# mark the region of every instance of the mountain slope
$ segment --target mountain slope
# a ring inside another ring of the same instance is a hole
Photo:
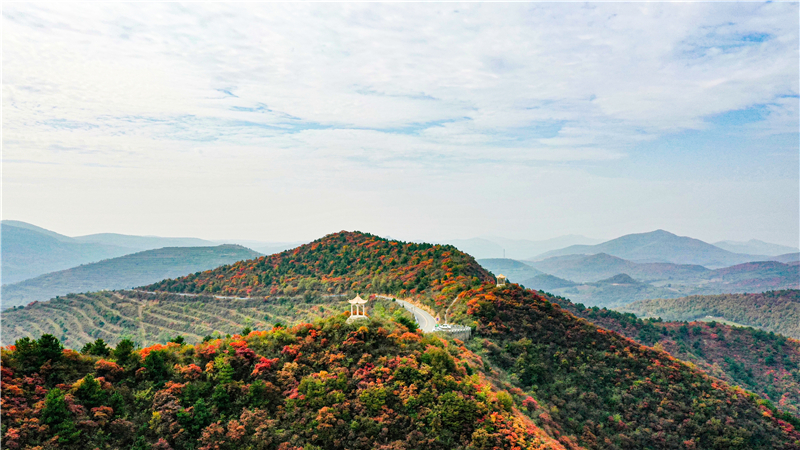
[[[796,253],[799,249],[782,245],[774,244],[754,239],[745,242],[735,241],[724,241],[716,242],[712,245],[734,253],[760,255],[776,256],[788,253]]]
[[[416,364],[391,341],[375,338],[394,334],[389,324],[355,323],[337,335],[324,330],[342,323],[343,316],[289,335],[273,331],[262,342],[239,344],[270,360],[277,357],[282,369],[268,381],[277,387],[274,413],[263,415],[263,420],[281,420],[266,428],[293,431],[302,438],[291,445],[362,445],[373,447],[385,435],[434,439],[424,444],[389,442],[385,448],[448,447],[509,448],[493,434],[500,425],[454,438],[456,431],[511,420],[503,416],[461,416],[472,400],[494,395],[507,413],[523,413],[532,427],[518,426],[507,437],[534,437],[537,428],[566,448],[724,448],[737,449],[796,448],[800,439],[795,427],[800,421],[777,411],[756,396],[713,377],[659,350],[645,346],[579,318],[539,294],[515,284],[497,288],[491,275],[472,259],[452,247],[402,243],[360,233],[341,232],[290,251],[148,286],[180,293],[215,292],[252,297],[248,300],[228,299],[233,304],[297,303],[327,293],[393,293],[422,302],[439,312],[452,305],[452,322],[474,326],[477,337],[465,344],[455,340],[448,343],[448,351],[465,359],[453,362],[432,343],[415,348],[420,354]],[[138,429],[149,444],[161,437],[173,448],[182,448],[180,428],[227,444],[222,435],[243,436],[250,435],[239,408],[254,408],[245,399],[250,389],[246,374],[256,370],[255,361],[242,362],[234,359],[251,353],[226,347],[213,349],[204,360],[202,345],[199,351],[189,348],[142,363],[145,369],[130,367],[141,390],[168,381],[185,386],[165,385],[173,397],[158,392],[135,403]],[[463,392],[467,398],[447,394],[462,379],[450,372],[435,376],[436,366],[461,370],[455,362],[467,362],[469,369],[493,384],[489,390]],[[205,422],[190,429],[199,397],[233,409],[211,430]],[[389,363],[396,356],[411,362],[412,369],[396,373]],[[310,429],[314,426],[318,432],[335,431],[331,438],[320,442]],[[358,386],[359,405],[350,408],[355,400],[343,386]],[[430,417],[429,428],[410,427],[418,417]],[[437,391],[432,398],[420,391],[429,379]],[[170,330],[172,318],[163,316],[159,325]],[[370,420],[353,420],[353,411],[369,415]],[[197,374],[205,384],[185,387]],[[373,391],[379,381],[392,387]],[[339,356],[342,347],[352,346],[352,352]],[[437,424],[457,424],[448,432]],[[400,405],[394,395],[412,402]],[[174,295],[190,303],[195,297]],[[79,311],[81,299],[76,297],[74,311]],[[64,368],[57,377],[75,373]],[[17,313],[41,308],[36,304]],[[211,307],[217,299],[205,297]],[[331,382],[343,387],[327,389]],[[340,410],[351,416],[336,416]],[[407,412],[412,417],[396,419]],[[418,335],[404,337],[416,341]]]
[[[20,226],[19,222],[3,221],[0,225],[0,254],[2,258],[2,283],[14,283],[46,273],[65,269],[87,263],[124,255],[136,251],[129,248],[103,244],[79,242],[67,237],[27,224]]]
[[[655,299],[640,301],[619,308],[620,311],[628,312],[644,317],[660,317],[665,320],[681,321],[702,319],[709,316],[759,328],[800,339],[800,290],[784,290],[753,294],[730,294],[686,297],[670,299]]]
[[[549,297],[574,314],[590,321],[606,329],[615,331],[646,345],[665,349],[673,356],[697,365],[709,374],[757,393],[772,401],[782,409],[796,415],[800,414],[800,341],[752,328],[725,325],[714,321],[706,322],[665,322],[659,319],[638,319],[632,314],[597,308],[586,308],[562,298]]]
[[[145,290],[190,293],[206,293],[233,296],[259,296],[296,295],[309,291],[332,293],[367,291],[397,294],[401,296],[423,294],[434,299],[439,306],[445,305],[457,292],[467,286],[495,280],[474,259],[451,246],[409,243],[387,240],[368,234],[356,232],[340,232],[287,251],[176,279],[166,280],[146,286]]]
[[[770,258],[753,255],[746,255],[733,253],[696,239],[678,236],[663,230],[658,230],[652,232],[626,235],[597,245],[576,245],[538,255],[535,259],[541,260],[556,256],[606,253],[610,255],[636,262],[665,262],[677,264],[687,264],[700,265],[712,268],[728,266],[750,261],[765,260]]]
[[[76,237],[68,237],[25,222],[8,220],[3,220],[0,229],[2,260],[2,283],[9,284],[32,278],[44,274],[141,251],[169,247],[214,246],[213,242],[192,238],[167,238],[151,236],[136,236],[108,233],[98,234]]]
[[[474,368],[478,357],[436,336],[420,337],[399,324],[372,320],[350,325],[341,316],[315,324],[303,324],[290,329],[279,328],[191,346],[175,344],[150,347],[136,351],[119,345],[112,354],[103,346],[89,348],[94,357],[60,349],[59,344],[45,337],[35,342],[21,342],[15,349],[2,351],[4,448],[90,449],[101,448],[198,450],[231,449],[406,449],[497,448],[564,450],[563,446],[514,408],[510,394],[496,391]]]
[[[789,253],[776,256],[769,259],[780,262],[788,264],[797,264],[800,260],[800,253],[797,252],[793,253]]]
[[[706,274],[703,278],[698,291],[702,290],[708,293],[727,292],[733,293],[750,292],[762,292],[767,290],[784,289],[790,288],[795,289],[800,289],[800,266],[786,264],[775,261],[763,261],[759,262],[752,262],[715,270]]]
[[[17,283],[1,286],[3,308],[24,305],[32,301],[45,301],[57,296],[74,293],[113,289],[120,289],[143,285],[166,278],[214,268],[226,264],[259,256],[256,252],[240,246],[232,245],[223,245],[214,247],[165,248],[140,252],[43,275]]]
[[[479,338],[470,342],[470,348],[492,362],[519,390],[519,396],[530,395],[528,413],[546,422],[563,436],[562,442],[571,441],[588,448],[793,448],[800,437],[792,424],[782,429],[783,423],[769,417],[774,414],[740,388],[731,387],[671,357],[665,352],[643,346],[614,332],[607,331],[576,317],[538,294],[513,284],[502,288],[485,285],[461,293],[468,306],[466,314],[475,319]],[[789,419],[800,425],[800,421],[787,415]]]

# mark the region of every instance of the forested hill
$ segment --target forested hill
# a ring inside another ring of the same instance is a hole
[[[293,296],[309,291],[329,293],[350,292],[380,292],[401,295],[422,295],[442,301],[471,286],[495,279],[470,256],[449,245],[406,243],[385,239],[366,233],[342,231],[282,253],[239,262],[212,270],[175,279],[166,280],[144,287],[145,290],[189,293],[206,293],[230,296],[252,297],[257,296]]]
[[[561,297],[546,296],[572,313],[608,330],[614,331],[633,339],[642,344],[665,350],[675,357],[694,364],[709,374],[759,394],[773,402],[783,410],[800,416],[800,341],[778,334],[754,328],[729,325],[714,321],[702,322],[664,321],[659,318],[641,319],[630,313],[624,313],[599,307],[586,308]]]
[[[261,450],[342,449],[361,450],[384,449],[496,449],[565,450],[562,446],[517,409],[510,393],[495,390],[477,370],[480,359],[460,345],[432,335],[423,337],[394,322],[369,321],[348,325],[342,315],[313,325],[307,323],[290,329],[278,328],[190,345],[174,343],[135,350],[127,340],[112,349],[97,341],[82,353],[63,349],[52,336],[18,341],[15,348],[2,350],[2,445],[9,449]]]
[[[689,449],[800,449],[800,420],[754,394],[729,384],[667,354],[581,319],[542,295],[512,283],[502,287],[469,256],[451,247],[401,243],[361,233],[341,232],[276,256],[260,258],[149,286],[149,290],[215,293],[252,298],[227,300],[241,305],[304,300],[322,292],[392,293],[417,297],[441,312],[454,298],[453,322],[474,326],[475,338],[465,342],[421,335],[407,319],[387,322],[375,317],[347,325],[343,312],[311,325],[300,325],[288,332],[279,327],[228,340],[208,339],[194,347],[177,343],[134,351],[108,353],[101,341],[83,348],[85,355],[57,350],[51,337],[36,341],[21,339],[3,354],[3,447],[180,449],[289,448],[448,448]],[[216,302],[214,297],[181,296],[194,301]],[[187,307],[171,310],[175,317],[192,312]],[[172,327],[171,317],[162,317],[161,327]]]
[[[753,326],[795,338],[800,340],[800,290],[793,289],[753,294],[698,295],[672,299],[653,299],[634,302],[618,309],[647,317],[660,317],[665,320],[688,321],[705,318],[709,316],[749,326]]]
[[[467,344],[492,364],[493,369],[522,395],[529,395],[535,403],[533,414],[557,434],[586,448],[622,448],[626,449],[667,448],[727,449],[768,448],[796,448],[800,447],[799,419],[789,414],[780,413],[770,404],[738,387],[733,387],[657,349],[645,346],[579,318],[537,293],[514,284],[499,289],[487,284],[461,293],[467,305],[466,315],[477,320],[477,338]]]

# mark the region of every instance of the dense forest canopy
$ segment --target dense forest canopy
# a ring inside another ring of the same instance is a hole
[[[690,322],[681,321],[667,322],[657,318],[641,319],[632,314],[594,307],[588,308],[563,298],[543,293],[549,299],[558,303],[575,315],[586,319],[603,328],[617,332],[642,344],[665,350],[680,360],[693,363],[709,374],[758,394],[771,401],[781,409],[796,415],[800,414],[800,341],[756,328],[727,325],[716,321]]]
[[[291,449],[510,448],[563,448],[515,410],[509,393],[495,391],[473,367],[478,358],[457,344],[432,335],[423,337],[396,323],[371,321],[348,326],[342,316],[322,322],[207,341],[194,346],[175,343],[134,350],[128,340],[111,349],[99,340],[82,354],[65,349],[49,334],[36,341],[22,338],[13,348],[3,350],[3,448],[72,449],[103,448],[158,449]]]
[[[660,317],[665,320],[680,321],[701,319],[709,316],[723,319],[742,324],[761,328],[795,338],[800,338],[800,290],[792,289],[753,294],[698,295],[674,299],[656,299],[640,301],[624,306],[620,310],[645,317]]]
[[[451,246],[399,242],[357,232],[339,232],[300,247],[277,254],[241,262],[211,270],[161,282],[146,286],[145,290],[188,293],[205,293],[232,296],[291,296],[310,291],[328,293],[377,291],[405,296],[425,295],[442,305],[466,287],[494,280],[490,273],[480,267],[472,257]]]

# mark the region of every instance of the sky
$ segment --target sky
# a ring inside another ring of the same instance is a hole
[[[606,238],[661,229],[709,241],[757,239],[797,247],[800,234],[799,3],[611,3],[211,4],[3,3],[2,14],[2,215],[70,235],[110,232],[130,234],[272,241],[310,240],[338,230],[357,230],[408,240],[440,240],[488,235],[537,240],[569,234]]]

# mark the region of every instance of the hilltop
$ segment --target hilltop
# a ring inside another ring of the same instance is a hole
[[[27,304],[33,301],[45,301],[57,296],[73,293],[130,288],[189,273],[211,269],[223,265],[260,256],[260,254],[241,246],[233,245],[222,245],[213,247],[170,247],[140,252],[47,274],[13,284],[1,286],[3,309]]]
[[[481,267],[473,258],[451,246],[398,242],[359,232],[341,232],[329,235],[305,245],[276,254],[240,262],[213,270],[164,281],[145,286],[143,290],[188,293],[205,293],[219,295],[248,297],[291,296],[310,291],[332,294],[365,291],[389,293],[404,296],[422,296],[433,299],[436,305],[443,306],[459,292],[469,286],[493,280],[492,275]]]
[[[276,322],[291,323],[330,316],[337,311],[344,311],[348,306],[339,304],[344,295],[352,295],[356,292],[377,292],[406,296],[418,296],[438,308],[446,305],[466,286],[495,279],[470,257],[451,246],[405,243],[383,239],[368,234],[341,232],[278,254],[238,261],[230,265],[148,285],[138,291],[100,292],[69,295],[2,313],[4,345],[26,336],[34,337],[44,333],[53,334],[69,345],[78,347],[92,339],[101,338],[113,344],[126,337],[145,345],[164,342],[179,333],[192,344],[213,333],[227,334],[248,326],[265,327]],[[164,294],[150,294],[141,291],[162,291]]]
[[[193,347],[178,344],[148,349],[125,365],[115,380],[125,379],[128,391],[120,390],[122,409],[97,401],[82,410],[108,406],[103,419],[130,421],[131,439],[174,449],[187,448],[197,435],[205,445],[247,446],[237,440],[256,433],[252,416],[272,424],[264,429],[289,432],[271,436],[275,443],[295,434],[291,446],[384,445],[388,448],[442,447],[509,448],[508,439],[526,439],[517,446],[545,448],[797,448],[799,420],[753,394],[715,378],[659,349],[648,347],[580,318],[542,294],[512,284],[497,288],[491,274],[454,247],[392,241],[361,233],[340,232],[289,251],[153,284],[147,290],[171,291],[143,301],[160,304],[170,296],[174,303],[171,316],[159,318],[159,326],[178,332],[186,321],[171,329],[171,321],[194,313],[192,301],[212,307],[219,301],[226,303],[234,319],[258,312],[258,304],[300,304],[339,294],[390,293],[417,300],[439,311],[452,304],[452,322],[473,326],[476,337],[466,343],[419,335],[405,326],[376,320],[344,325],[345,315],[336,314],[316,324],[299,326],[287,335],[278,327],[243,339],[213,341]],[[76,364],[53,371],[71,401],[85,405],[79,379],[88,373],[98,377],[114,366],[68,353]],[[33,369],[12,352],[4,360],[4,367],[14,367],[10,378],[21,384]],[[261,365],[273,387],[251,395]],[[72,298],[71,311],[81,315],[83,298]],[[270,397],[267,413],[252,401]],[[95,446],[100,433],[87,432],[82,436]],[[46,394],[39,392],[39,397],[14,400],[31,406]],[[406,361],[412,369],[402,369],[391,360]],[[16,311],[29,313],[53,302]],[[75,426],[92,417],[74,416]],[[219,299],[206,294],[248,297]],[[123,299],[129,295],[157,295],[140,293],[118,293]],[[106,371],[93,373],[92,363]],[[100,305],[94,314],[106,313]],[[266,324],[252,321],[258,329]],[[97,344],[86,348],[90,355]]]

